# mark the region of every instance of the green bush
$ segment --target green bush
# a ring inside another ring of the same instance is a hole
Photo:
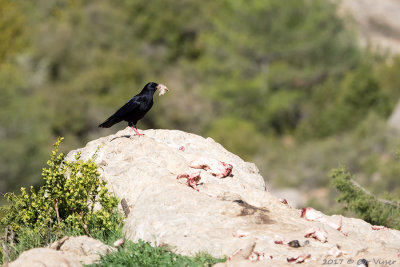
[[[257,130],[254,124],[250,122],[236,118],[228,117],[217,118],[212,124],[208,132],[208,135],[213,137],[216,141],[221,143],[223,146],[228,147],[234,153],[236,153],[246,160],[251,160],[253,155],[256,153],[263,141],[263,137]],[[249,142],[249,138],[251,138],[251,142]]]
[[[389,95],[380,84],[377,75],[374,71],[372,62],[362,62],[354,70],[350,71],[341,79],[329,80],[315,89],[312,93],[307,109],[306,115],[297,131],[297,135],[302,138],[306,139],[311,137],[324,138],[339,133],[347,132],[353,129],[363,121],[370,113],[374,113],[386,119],[390,114],[393,107]]]
[[[338,168],[333,170],[330,176],[332,179],[332,184],[340,191],[339,202],[345,202],[348,209],[354,212],[363,219],[372,224],[381,225],[396,229],[400,229],[400,207],[399,202],[391,201],[387,200],[379,199],[358,185],[354,180],[351,174],[343,167]]]
[[[100,180],[96,165],[93,158],[86,161],[81,160],[80,153],[76,154],[75,161],[66,161],[63,153],[58,153],[59,146],[64,138],[59,138],[55,145],[51,155],[51,159],[47,162],[48,167],[43,169],[42,175],[44,183],[37,192],[32,186],[29,194],[25,188],[21,188],[21,194],[7,193],[5,197],[9,205],[0,208],[5,215],[0,221],[4,225],[9,225],[14,232],[18,235],[26,226],[32,229],[43,237],[47,237],[53,234],[60,236],[67,230],[77,234],[83,234],[92,235],[112,233],[118,230],[123,218],[117,211],[118,199],[109,193],[108,189],[105,186],[105,182]],[[99,208],[95,205],[99,203]]]

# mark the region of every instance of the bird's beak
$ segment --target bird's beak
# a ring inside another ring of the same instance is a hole
[[[159,95],[161,95],[165,94],[168,90],[168,89],[165,85],[161,84],[158,84],[156,88],[159,90]]]

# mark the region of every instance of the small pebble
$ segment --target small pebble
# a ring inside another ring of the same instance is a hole
[[[116,248],[124,245],[124,239],[122,238],[117,240],[113,243],[113,246]]]
[[[298,240],[293,240],[291,241],[287,244],[291,247],[297,248],[300,247],[300,244]]]

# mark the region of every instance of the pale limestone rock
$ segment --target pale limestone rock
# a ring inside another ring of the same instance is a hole
[[[8,267],[22,267],[29,266],[36,267],[34,266],[47,267],[71,267],[84,266],[81,264],[92,264],[100,260],[100,255],[104,255],[116,250],[116,249],[106,245],[99,241],[86,236],[81,236],[77,237],[65,237],[55,242],[47,248],[36,248],[23,252],[16,261],[10,263]]]
[[[98,240],[91,238],[87,236],[79,236],[77,237],[65,237],[60,240],[60,242],[56,242],[49,247],[56,250],[57,250],[74,254],[79,260],[81,262],[85,264],[90,264],[99,260],[100,260],[100,255],[104,255],[117,250],[110,246],[105,245],[105,244]]]
[[[394,110],[388,120],[388,125],[393,128],[397,130],[398,131],[400,131],[400,102],[399,100]]]
[[[319,266],[323,264],[323,260],[329,258],[333,247],[338,247],[344,252],[340,259],[375,258],[383,258],[397,260],[397,254],[400,249],[400,232],[395,230],[381,231],[372,230],[371,225],[361,220],[343,217],[341,232],[327,224],[315,221],[308,221],[300,217],[301,211],[284,204],[266,191],[264,180],[254,164],[245,162],[240,158],[226,150],[212,139],[174,130],[147,130],[142,137],[134,136],[129,128],[112,135],[92,141],[84,148],[69,152],[68,158],[72,160],[74,154],[80,150],[84,159],[90,158],[98,148],[96,161],[103,180],[107,180],[108,186],[119,198],[124,198],[130,210],[124,228],[127,238],[136,241],[140,239],[150,242],[154,245],[171,245],[177,254],[194,255],[198,252],[205,251],[216,257],[232,256],[237,252],[255,244],[253,252],[262,256],[262,261],[252,262],[241,257],[238,263],[233,260],[226,263],[227,266],[247,266],[252,264],[278,266],[284,266],[288,258],[311,254],[311,258],[307,259],[307,266]],[[231,176],[220,179],[204,170],[200,170],[201,180],[197,186],[199,192],[175,179],[179,174],[199,171],[189,168],[189,162],[200,157],[210,157],[233,165]],[[312,227],[319,228],[327,233],[327,243],[322,243],[312,238],[305,238],[304,233]],[[275,240],[298,240],[302,247],[294,248],[287,245],[275,244]],[[238,238],[232,235],[239,229],[248,233],[247,237]]]
[[[75,255],[69,252],[58,251],[53,249],[47,248],[36,248],[25,251],[18,258],[18,259],[13,262],[9,263],[8,267],[24,267],[28,266],[33,267],[80,267],[83,265],[79,261],[75,256]]]

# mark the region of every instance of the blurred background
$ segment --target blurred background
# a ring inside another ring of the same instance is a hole
[[[156,128],[177,129],[213,138],[244,159],[256,163],[266,181],[268,190],[287,199],[295,208],[310,205],[327,213],[344,212],[335,199],[337,192],[330,186],[329,171],[343,163],[355,175],[357,182],[377,196],[384,197],[387,193],[400,198],[400,163],[394,154],[400,146],[400,114],[396,115],[395,108],[400,96],[400,1],[348,0],[342,2],[330,0],[178,0],[125,0],[121,1],[101,0],[0,0],[0,193],[19,190],[21,186],[40,185],[41,171],[58,136],[66,137],[61,149],[66,152],[83,146],[90,140],[113,133],[127,126],[125,122],[106,130],[96,127],[150,81],[166,84],[171,91],[159,99],[156,95],[154,107],[138,125],[140,129]]]

